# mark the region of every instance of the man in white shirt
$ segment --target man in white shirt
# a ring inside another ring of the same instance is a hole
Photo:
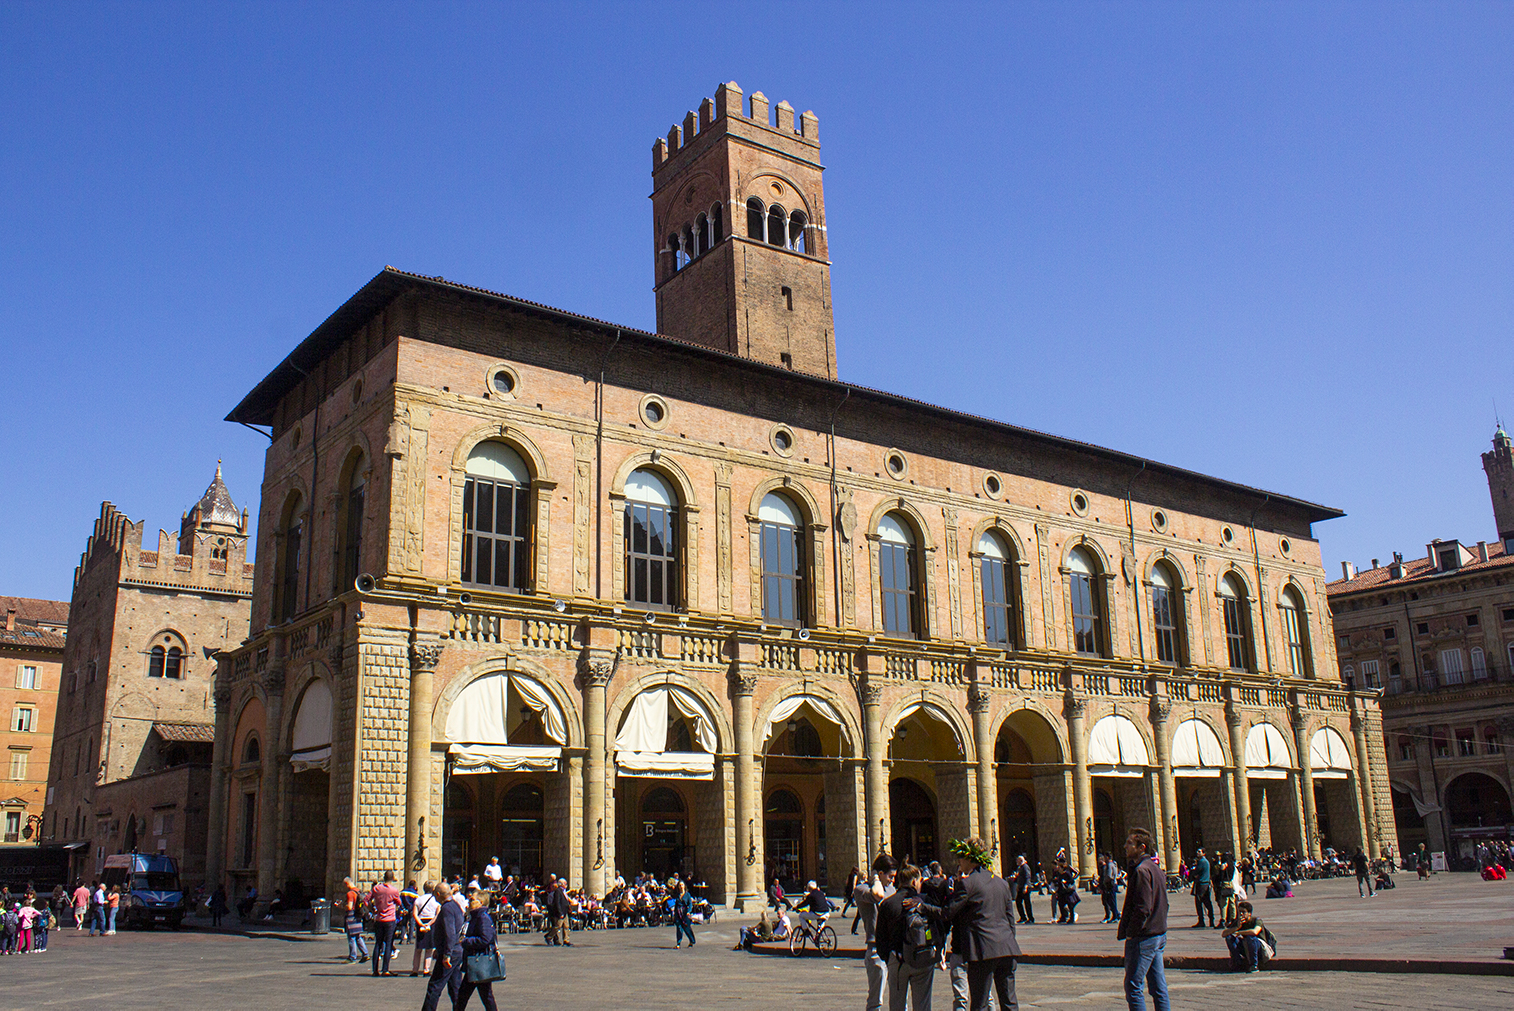
[[[484,876],[487,882],[486,886],[492,891],[498,890],[500,883],[503,878],[503,871],[500,865],[498,856],[494,856],[484,871]]]
[[[876,952],[875,936],[878,907],[895,892],[894,881],[897,864],[894,858],[885,853],[878,856],[873,863],[874,878],[871,883],[859,882],[854,892],[853,900],[858,909],[865,928],[866,943],[864,958],[868,987],[866,1011],[881,1011],[887,980],[887,964]]]

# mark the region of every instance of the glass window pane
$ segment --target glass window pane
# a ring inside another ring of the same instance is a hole
[[[494,540],[495,550],[494,569],[495,585],[502,586],[507,586],[512,569],[510,558],[510,539],[502,537]]]
[[[492,565],[492,539],[487,537],[477,537],[477,545],[475,578],[477,583],[487,585],[491,583]]]

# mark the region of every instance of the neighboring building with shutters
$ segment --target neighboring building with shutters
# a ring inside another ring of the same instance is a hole
[[[817,117],[725,84],[653,148],[651,256],[660,335],[639,331],[475,287],[387,268],[356,292],[245,396],[228,418],[268,429],[250,642],[220,658],[210,866],[267,894],[291,881],[471,873],[496,856],[529,876],[555,872],[596,893],[617,873],[687,874],[719,901],[758,901],[766,875],[839,884],[882,847],[920,862],[944,854],[947,841],[977,831],[1004,853],[1049,860],[1063,847],[1091,874],[1096,849],[1119,853],[1127,828],[1153,827],[1171,864],[1194,847],[1376,848],[1378,794],[1362,727],[1376,732],[1376,696],[1339,682],[1314,524],[1341,514],[1327,507],[838,381]]]
[[[155,546],[143,545],[144,527],[105,502],[75,574],[69,614],[71,633],[63,659],[43,839],[75,847],[74,873],[87,878],[100,873],[107,855],[135,852],[168,854],[178,860],[185,883],[192,886],[203,878],[211,755],[215,716],[211,691],[216,652],[239,645],[246,637],[254,567],[246,561],[247,516],[234,505],[218,466],[213,480],[199,501],[182,516],[178,537],[160,530]]]
[[[1390,563],[1359,571],[1345,562],[1343,577],[1328,586],[1343,680],[1381,693],[1387,767],[1400,852],[1425,848],[1447,854],[1452,866],[1467,867],[1479,842],[1514,839],[1514,575],[1514,441],[1500,425],[1482,459],[1488,482],[1498,540],[1433,540],[1420,557],[1408,559],[1396,551]]]
[[[49,778],[49,762],[68,619],[67,602],[0,596],[0,718],[6,721],[0,730],[0,811],[0,846],[37,844]]]

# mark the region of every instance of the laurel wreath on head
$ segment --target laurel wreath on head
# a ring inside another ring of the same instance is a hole
[[[953,855],[972,860],[982,867],[992,867],[992,857],[984,851],[966,840],[955,839],[950,841],[948,848]]]

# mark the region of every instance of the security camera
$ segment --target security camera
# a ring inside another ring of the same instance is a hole
[[[361,573],[356,578],[354,582],[354,588],[360,593],[366,594],[372,593],[376,586],[376,580],[374,576],[368,573]]]

